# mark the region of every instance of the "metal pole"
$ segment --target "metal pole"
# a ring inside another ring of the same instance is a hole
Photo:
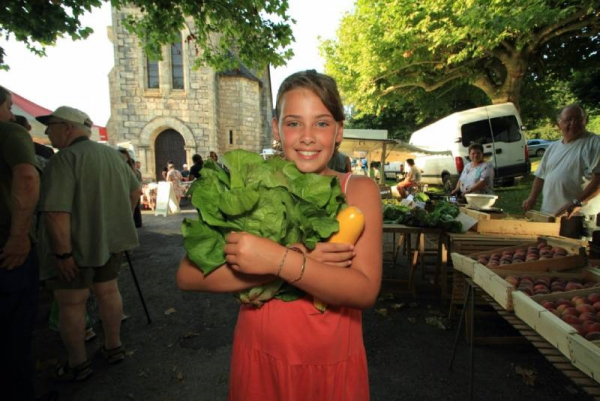
[[[125,255],[131,271],[135,285],[141,301],[144,310],[147,318],[147,323],[151,325],[151,319],[142,293],[135,273],[128,251],[124,251]]]
[[[469,297],[472,290],[471,286],[467,284],[467,291],[463,302],[463,306],[456,333],[456,335],[449,368],[449,370],[452,370],[453,363],[455,356],[458,343],[460,337],[460,333],[462,325],[465,315],[468,304]]]

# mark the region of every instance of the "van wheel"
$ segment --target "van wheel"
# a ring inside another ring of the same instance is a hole
[[[536,152],[536,156],[538,157],[542,157],[544,155],[545,151],[544,149],[538,149]]]

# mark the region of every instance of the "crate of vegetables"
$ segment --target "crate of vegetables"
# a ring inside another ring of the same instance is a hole
[[[515,292],[514,297],[515,312],[518,317],[525,322],[551,343],[579,369],[600,383],[600,319],[600,287],[594,287],[560,293],[554,293],[529,297],[521,292]],[[598,274],[598,271],[591,270],[591,274]]]

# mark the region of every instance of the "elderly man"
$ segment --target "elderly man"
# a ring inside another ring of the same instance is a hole
[[[588,216],[595,215],[600,211],[600,198],[596,197],[600,190],[600,137],[593,133],[586,131],[587,116],[581,105],[573,104],[563,108],[557,118],[557,124],[562,134],[562,140],[554,142],[547,150],[535,174],[535,179],[529,196],[523,203],[523,208],[526,212],[534,205],[540,193],[544,193],[541,211],[558,216],[566,214],[568,218],[576,214]]]
[[[34,371],[31,354],[31,343],[37,307],[38,283],[38,263],[33,250],[32,219],[39,196],[39,178],[32,139],[24,128],[9,122],[14,118],[11,111],[12,94],[0,85],[0,356],[0,385],[3,399],[20,400],[28,400],[35,399],[34,384]]]
[[[53,289],[59,306],[59,320],[61,336],[68,353],[68,361],[59,367],[55,374],[55,379],[81,381],[92,375],[91,363],[86,356],[84,343],[85,323],[85,307],[90,288],[94,291],[99,305],[105,337],[101,352],[110,364],[124,360],[125,352],[120,339],[120,326],[122,314],[122,300],[117,284],[121,253],[139,245],[131,213],[141,194],[140,185],[132,170],[123,160],[119,152],[105,145],[92,142],[89,138],[92,123],[87,114],[74,108],[62,106],[49,115],[37,117],[39,121],[47,126],[46,132],[53,146],[61,150],[48,162],[42,182],[42,193],[39,209],[43,214],[43,221],[50,245],[43,260],[51,259],[58,276],[48,281],[48,286]]]

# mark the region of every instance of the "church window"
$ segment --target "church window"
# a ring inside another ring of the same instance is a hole
[[[158,61],[154,61],[147,57],[147,87],[150,89],[155,89],[159,88],[159,72]]]
[[[229,144],[232,145],[233,145],[234,141],[233,130],[229,130]]]
[[[172,85],[173,89],[184,89],[184,82],[183,59],[183,47],[181,42],[176,42],[171,45],[171,55],[172,77]]]

